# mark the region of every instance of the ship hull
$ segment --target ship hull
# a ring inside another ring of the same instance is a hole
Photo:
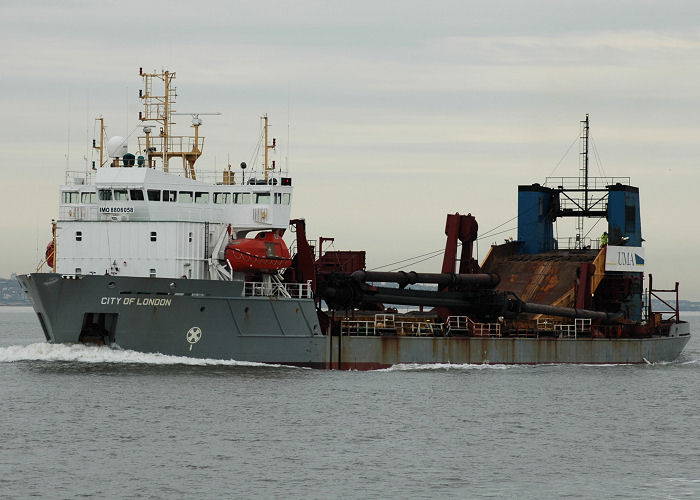
[[[47,341],[58,343],[79,342],[92,325],[97,325],[106,343],[125,349],[182,356],[307,366],[320,368],[375,369],[404,363],[542,364],[552,363],[615,364],[666,362],[676,360],[690,338],[688,323],[682,322],[673,325],[669,336],[640,339],[427,337],[392,336],[354,336],[330,337],[321,331],[313,299],[303,298],[257,297],[243,296],[243,282],[103,276],[94,275],[78,277],[36,273],[17,277],[29,297],[37,314]]]
[[[641,339],[608,339],[502,338],[444,337],[341,337],[341,368],[359,370],[383,368],[398,364],[598,364],[630,364],[668,362],[677,359],[691,336],[687,334],[674,337],[656,337]],[[338,339],[333,337],[333,350],[336,356]],[[332,364],[335,369],[338,365],[337,357]],[[679,331],[686,331],[681,322]]]
[[[270,297],[243,297],[243,282],[104,276],[65,277],[54,273],[17,276],[20,284],[30,298],[48,341],[58,343],[79,342],[81,333],[90,322],[102,323],[109,343],[123,349],[180,356],[302,365],[323,364],[326,338],[321,332],[313,300]]]

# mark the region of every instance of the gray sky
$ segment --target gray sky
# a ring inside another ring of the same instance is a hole
[[[0,86],[2,157],[0,276],[32,270],[50,237],[49,220],[57,215],[58,191],[68,158],[73,169],[83,169],[87,142],[92,140],[94,117],[103,114],[110,135],[126,135],[135,125],[140,105],[138,68],[177,71],[178,111],[220,111],[223,116],[204,117],[205,155],[198,163],[201,170],[249,160],[257,140],[260,114],[267,113],[280,146],[275,160],[288,165],[295,182],[294,216],[306,218],[310,236],[335,236],[335,249],[367,249],[370,268],[443,247],[445,213],[457,211],[476,215],[482,234],[517,215],[517,185],[543,181],[547,175],[577,176],[578,145],[556,166],[579,133],[579,121],[590,113],[592,137],[600,161],[592,157],[591,170],[594,175],[627,176],[640,188],[647,263],[657,285],[670,287],[680,280],[683,298],[700,299],[698,209],[700,137],[700,3],[693,1],[562,1],[328,2],[314,1],[272,2],[74,1],[50,2],[4,0],[0,5]],[[479,241],[479,258],[484,257],[490,243],[515,235],[514,230]],[[416,270],[439,270],[440,258],[415,265]],[[181,133],[188,133],[186,117],[180,117]],[[604,228],[599,224],[589,235],[597,238]]]

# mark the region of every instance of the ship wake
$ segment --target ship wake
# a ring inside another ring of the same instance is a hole
[[[637,364],[627,363],[551,363],[499,364],[477,363],[466,363],[462,364],[452,363],[432,363],[428,364],[408,363],[394,365],[388,368],[377,370],[389,372],[396,371],[448,371],[452,370],[457,371],[482,370],[502,370],[519,368],[534,369],[540,369],[550,367],[571,367],[573,366],[586,368],[587,367],[596,368],[611,367],[616,368],[624,366],[638,366]],[[651,367],[660,363],[650,363]],[[676,364],[670,362],[668,364]]]
[[[420,364],[414,363],[403,363],[394,365],[388,368],[377,370],[378,371],[420,371],[441,370],[445,371],[450,370],[503,370],[523,365],[488,364],[473,364],[467,363],[463,364],[443,363]]]
[[[0,363],[27,361],[65,362],[100,364],[111,364],[174,365],[203,366],[212,366],[279,367],[284,365],[278,365],[232,360],[204,359],[167,355],[156,353],[142,353],[137,351],[114,349],[107,346],[100,346],[80,344],[63,344],[33,343],[35,344],[9,346],[0,348]]]

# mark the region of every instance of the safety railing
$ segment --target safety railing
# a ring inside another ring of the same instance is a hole
[[[466,316],[449,316],[446,321],[446,334],[449,335],[454,333],[457,334],[464,334],[468,332],[469,326],[469,318]]]
[[[504,336],[504,326],[500,323],[486,323],[476,322],[465,316],[449,316],[444,323],[438,322],[407,319],[403,320],[394,315],[386,314],[378,314],[372,319],[363,319],[359,320],[347,319],[341,320],[341,335],[358,336],[397,335],[404,336],[462,336],[500,338]],[[506,328],[507,336],[540,338],[540,335],[547,337],[557,336],[561,338],[570,338],[575,339],[579,336],[591,336],[591,320],[587,318],[576,318],[573,324],[556,324],[550,319],[538,319],[536,328],[534,322],[527,328],[521,327],[514,331]]]
[[[576,318],[574,324],[560,324],[554,325],[554,331],[558,333],[560,338],[572,338],[576,339],[580,334],[589,334],[591,331],[591,318]]]
[[[591,189],[603,190],[612,185],[619,183],[625,185],[630,185],[630,177],[612,177],[602,176],[600,177],[588,177],[588,188]],[[581,188],[581,179],[578,177],[546,177],[545,186],[556,189],[558,188],[568,190]]]
[[[345,336],[376,336],[375,321],[367,320],[341,320],[341,334]]]
[[[306,299],[313,297],[313,292],[310,283],[290,283],[258,282],[244,282],[243,296],[252,297],[258,296],[267,297],[301,298]]]
[[[374,336],[382,333],[387,334],[406,336],[433,336],[443,334],[444,325],[441,323],[436,323],[429,321],[395,321],[394,315],[380,314],[376,314],[374,320],[355,320],[345,319],[341,321],[341,331],[342,335],[358,336]]]
[[[285,289],[291,298],[313,298],[313,292],[311,287],[311,283],[289,283],[284,285]]]
[[[575,325],[569,324],[560,324],[555,326],[555,330],[560,338],[577,338],[576,332]]]
[[[590,238],[586,237],[578,239],[575,237],[561,237],[557,239],[554,247],[563,250],[586,249],[590,249],[599,250],[601,247],[601,238]]]
[[[402,321],[395,323],[396,331],[398,335],[411,336],[433,336],[441,334],[443,330],[443,323],[435,323],[427,321]]]
[[[473,336],[488,337],[502,337],[501,323],[485,323],[475,322],[466,316],[449,316],[446,321],[446,335],[457,334],[469,334]]]
[[[94,183],[94,177],[95,171],[89,170],[65,170],[65,178],[64,185],[88,185]]]
[[[547,318],[537,318],[537,332],[549,332],[554,331],[554,320]]]
[[[478,323],[470,321],[470,331],[473,336],[490,337],[501,337],[501,325],[498,323]]]
[[[391,328],[395,328],[395,314],[375,314],[375,324],[377,328],[385,328],[389,329]]]

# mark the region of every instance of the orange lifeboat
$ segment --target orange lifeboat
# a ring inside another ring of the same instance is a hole
[[[49,267],[52,268],[54,267],[55,253],[54,246],[54,242],[52,239],[47,245],[45,253],[46,262]]]
[[[291,265],[290,253],[284,241],[276,232],[261,232],[254,238],[244,238],[231,240],[225,248],[225,258],[233,271],[254,271],[270,273],[287,268]]]

